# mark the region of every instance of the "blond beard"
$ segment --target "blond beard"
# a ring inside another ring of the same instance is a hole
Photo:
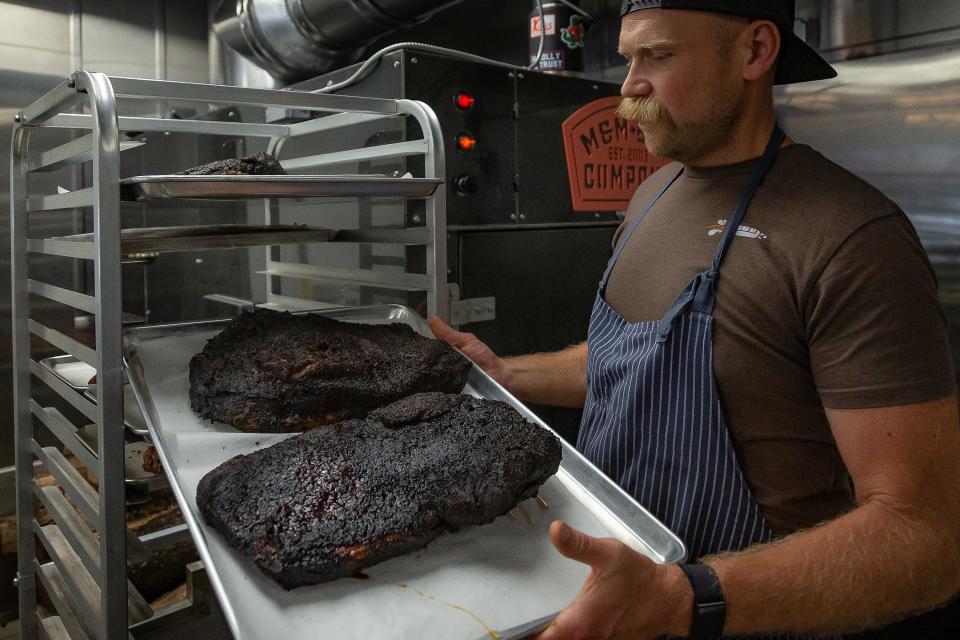
[[[627,97],[622,99],[617,110],[618,115],[624,119],[637,121],[645,136],[646,147],[654,155],[685,163],[693,161],[725,143],[730,138],[730,134],[739,116],[743,96],[731,93],[719,97],[709,115],[702,121],[680,125],[657,99],[651,96],[637,98]]]

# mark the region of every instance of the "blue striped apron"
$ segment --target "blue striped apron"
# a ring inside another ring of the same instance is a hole
[[[771,540],[772,532],[751,493],[738,462],[721,407],[713,372],[712,348],[714,289],[720,266],[753,197],[775,159],[785,135],[777,126],[735,213],[729,219],[718,246],[711,267],[696,275],[660,321],[629,323],[608,305],[603,297],[612,269],[644,217],[682,173],[682,168],[650,202],[618,244],[600,284],[588,330],[587,397],[577,448],[685,541],[692,558],[746,547]]]

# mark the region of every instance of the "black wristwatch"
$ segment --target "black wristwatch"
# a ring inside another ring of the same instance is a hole
[[[681,568],[689,580],[693,590],[694,598],[691,631],[689,637],[696,640],[714,640],[722,637],[725,618],[725,600],[718,577],[712,568],[706,565],[698,564],[679,564]]]

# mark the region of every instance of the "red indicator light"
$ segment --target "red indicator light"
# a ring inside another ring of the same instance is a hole
[[[458,108],[462,110],[469,110],[473,108],[475,103],[475,99],[467,93],[460,92],[455,97],[455,102]]]
[[[456,138],[456,144],[459,149],[463,151],[470,151],[476,146],[477,140],[471,135],[467,133],[461,133]]]

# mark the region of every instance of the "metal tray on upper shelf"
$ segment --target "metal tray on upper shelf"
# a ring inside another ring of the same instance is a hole
[[[159,473],[154,473],[143,468],[143,455],[147,448],[153,446],[148,442],[127,442],[123,447],[124,457],[124,477],[123,482],[127,488],[126,501],[127,505],[136,504],[141,504],[150,500],[150,492],[166,489],[170,485],[165,474]],[[76,435],[78,441],[93,455],[97,456],[97,425],[89,424],[78,429]]]
[[[125,445],[125,469],[126,473],[125,480],[127,487],[142,488],[149,491],[155,491],[169,486],[166,476],[161,473],[156,473],[149,471],[144,468],[146,450],[154,446],[147,442],[134,442]]]
[[[165,475],[151,472],[144,469],[144,454],[148,447],[153,446],[148,442],[126,442],[125,447],[125,485],[130,489],[150,492],[166,488],[170,485]],[[98,433],[96,424],[89,424],[76,430],[76,438],[86,449],[96,456],[98,452]],[[135,501],[142,502],[142,498]]]
[[[338,231],[301,225],[263,225],[221,224],[217,225],[188,225],[164,227],[130,228],[121,230],[121,250],[124,255],[186,251],[202,249],[226,249],[266,245],[319,243],[328,241],[337,235]],[[92,244],[95,234],[87,233],[53,238],[52,240]]]
[[[170,174],[139,176],[121,179],[121,199],[133,201],[174,198],[208,199],[278,197],[395,197],[422,198],[430,196],[444,180],[429,178],[393,177],[374,175],[207,175],[195,176]]]
[[[202,477],[227,459],[272,445],[296,434],[243,433],[231,427],[201,419],[189,408],[188,362],[229,320],[130,328],[123,334],[127,373],[176,496],[208,573],[234,638],[315,637],[317,629],[337,629],[337,638],[403,638],[471,640],[484,633],[497,638],[497,629],[511,629],[554,614],[572,601],[590,569],[560,556],[550,544],[548,526],[557,517],[592,535],[617,538],[658,562],[678,562],[687,555],[681,540],[567,443],[563,442],[563,459],[558,473],[540,487],[539,495],[549,507],[548,514],[530,500],[516,507],[524,518],[502,517],[487,525],[463,528],[455,534],[441,536],[426,548],[364,569],[368,580],[343,579],[284,592],[204,522],[196,505],[196,486]],[[372,324],[403,323],[425,336],[432,337],[426,322],[410,309],[395,304],[370,307],[323,310],[315,313],[343,321]],[[464,393],[508,403],[529,420],[546,429],[550,428],[480,369],[473,366]]]
[[[74,389],[81,392],[87,390],[91,380],[96,374],[96,369],[71,355],[60,355],[39,360],[40,365],[51,372]]]

